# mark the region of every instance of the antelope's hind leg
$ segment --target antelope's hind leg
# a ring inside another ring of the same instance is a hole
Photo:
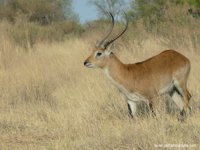
[[[186,87],[186,83],[182,81],[176,81],[174,85],[175,86],[174,90],[175,89],[178,94],[179,94],[182,99],[182,105],[181,107],[178,105],[181,110],[180,113],[180,117],[178,118],[180,121],[184,121],[184,118],[185,120],[187,110],[191,110],[190,105],[189,107],[189,103],[191,96],[191,94],[189,92]]]

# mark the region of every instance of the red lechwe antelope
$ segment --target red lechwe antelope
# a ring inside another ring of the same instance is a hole
[[[85,60],[84,65],[90,68],[98,68],[102,69],[105,74],[111,81],[125,96],[127,101],[129,113],[132,118],[136,112],[136,106],[137,102],[141,101],[145,101],[149,106],[150,110],[154,113],[154,106],[156,102],[155,97],[164,94],[168,94],[172,97],[174,93],[178,93],[181,98],[178,102],[174,100],[180,109],[180,118],[178,118],[182,120],[185,118],[186,110],[189,106],[189,101],[191,97],[190,93],[187,89],[187,81],[190,70],[190,62],[188,58],[177,52],[173,50],[166,50],[161,53],[146,60],[142,62],[131,64],[125,64],[120,61],[115,55],[112,51],[111,44],[122,35],[124,34],[128,27],[128,20],[126,16],[126,26],[124,30],[116,37],[110,40],[107,39],[111,33],[114,26],[114,16],[110,13],[112,21],[111,27],[107,35],[97,44],[93,50],[92,54]]]

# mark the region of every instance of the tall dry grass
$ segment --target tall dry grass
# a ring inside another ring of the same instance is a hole
[[[178,111],[174,114],[169,114],[165,112],[164,101],[157,111],[157,120],[145,115],[139,117],[135,120],[128,119],[126,102],[116,88],[102,75],[101,71],[89,69],[83,67],[83,61],[88,55],[91,47],[86,40],[75,38],[62,43],[52,44],[38,44],[33,52],[26,53],[19,48],[10,45],[5,37],[1,37],[0,72],[0,133],[0,149],[96,149],[149,149],[156,149],[153,144],[197,144],[193,149],[199,149],[200,134],[200,122],[199,117],[200,113],[199,92],[200,87],[199,83],[200,79],[199,75],[200,65],[199,54],[190,51],[190,42],[188,41],[188,47],[181,47],[177,50],[190,58],[192,65],[192,70],[190,75],[188,87],[193,95],[191,102],[193,109],[192,113],[183,124],[178,122],[176,116]],[[115,52],[123,62],[127,63],[132,62],[141,61],[162,51],[169,48],[162,41],[164,40],[152,38],[144,41],[141,46],[130,41],[128,46],[122,43],[117,45],[118,49]]]
[[[126,103],[123,96],[118,91],[103,75],[101,71],[97,69],[88,69],[83,66],[83,62],[90,52],[92,45],[87,41],[96,41],[92,37],[100,37],[96,35],[79,38],[71,38],[64,42],[47,44],[43,43],[38,44],[28,52],[14,44],[10,43],[8,38],[1,29],[0,40],[0,149],[53,149],[62,150],[85,149],[106,150],[115,149],[120,150],[124,149],[131,150],[152,150],[157,149],[154,144],[197,144],[190,148],[182,148],[185,149],[199,149],[200,139],[200,97],[199,92],[200,88],[199,65],[200,61],[199,48],[200,44],[192,38],[181,38],[173,33],[171,37],[167,36],[153,36],[144,32],[139,32],[143,29],[137,29],[138,34],[134,34],[139,38],[133,38],[125,39],[116,43],[115,50],[116,55],[125,63],[131,63],[144,60],[166,49],[172,48],[187,56],[191,61],[192,68],[188,83],[188,88],[191,92],[193,96],[191,100],[192,112],[183,123],[177,121],[177,117],[178,111],[174,103],[170,104],[174,108],[172,113],[168,113],[165,104],[165,99],[161,97],[157,110],[157,118],[155,119],[148,116],[148,110],[146,114],[139,114],[137,119],[133,120],[128,117],[128,112]],[[190,30],[182,30],[184,34],[190,36]],[[140,112],[145,111],[145,105],[140,105]],[[180,33],[181,28],[178,27],[174,32]],[[199,35],[193,32],[192,36]]]

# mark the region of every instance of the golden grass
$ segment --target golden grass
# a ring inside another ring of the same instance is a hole
[[[188,86],[193,96],[191,102],[193,109],[192,113],[185,122],[181,123],[177,121],[176,115],[172,114],[167,114],[163,105],[158,110],[158,115],[157,120],[147,116],[140,116],[135,120],[129,120],[127,106],[123,97],[113,85],[103,76],[102,72],[97,69],[88,69],[83,66],[83,62],[90,52],[90,45],[83,39],[74,38],[62,43],[46,44],[39,44],[29,53],[23,51],[19,48],[13,46],[8,43],[5,37],[1,37],[0,46],[0,138],[0,149],[33,149],[64,150],[83,149],[108,150],[113,149],[120,150],[124,149],[131,150],[145,150],[156,149],[154,144],[195,144],[197,146],[189,149],[199,149],[200,139],[200,105],[199,101],[200,79],[199,72],[200,74],[200,57],[198,52],[192,48],[188,41],[187,47],[180,46],[177,50],[191,59],[192,65]],[[116,53],[122,61],[127,63],[132,62],[141,61],[156,54],[169,47],[162,43],[166,39],[149,39],[144,40],[141,46],[131,41],[127,44],[119,44]]]

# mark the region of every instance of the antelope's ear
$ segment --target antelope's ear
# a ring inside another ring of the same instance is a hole
[[[113,49],[112,50],[113,44],[112,42],[110,45],[108,45],[107,49],[106,47],[105,53],[106,55],[110,55]]]

